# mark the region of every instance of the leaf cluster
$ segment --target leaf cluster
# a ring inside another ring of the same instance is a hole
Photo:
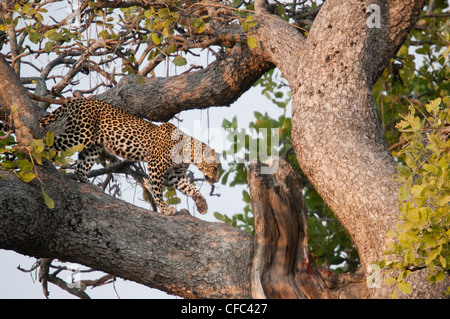
[[[379,80],[375,85],[372,93],[382,120],[385,137],[388,144],[391,148],[392,153],[395,157],[402,144],[400,140],[401,132],[396,128],[396,124],[401,120],[399,114],[407,113],[411,101],[423,111],[428,101],[450,95],[450,84],[448,76],[450,67],[447,56],[450,49],[450,27],[447,1],[435,1],[433,5],[425,10],[403,44],[384,71]]]
[[[50,208],[54,208],[54,202],[47,194],[44,189],[43,185],[36,170],[36,165],[42,165],[44,160],[49,160],[60,166],[66,166],[72,161],[70,157],[83,149],[83,145],[79,145],[66,150],[67,151],[57,151],[51,147],[54,143],[54,135],[50,130],[46,135],[46,139],[34,139],[29,147],[25,149],[18,147],[13,134],[4,139],[0,139],[0,169],[5,169],[15,173],[21,180],[27,183],[37,178],[40,182],[43,195],[46,205]],[[2,132],[0,132],[0,137],[6,135]]]
[[[404,293],[411,293],[411,287],[407,280],[412,271],[426,268],[428,272],[428,279],[430,283],[442,281],[448,276],[450,268],[450,168],[450,96],[430,101],[426,106],[427,115],[423,114],[424,119],[416,115],[416,106],[411,105],[409,111],[397,125],[397,129],[402,133],[406,143],[398,154],[402,161],[398,165],[398,172],[394,177],[401,185],[398,192],[400,213],[399,222],[386,234],[393,239],[386,254],[390,255],[391,259],[382,261],[382,265],[387,268],[397,270],[393,277],[387,278],[386,283],[392,285]],[[394,290],[393,297],[397,297],[397,290]]]
[[[258,24],[248,10],[241,11],[224,3],[203,3],[188,1],[89,1],[80,1],[79,6],[74,2],[69,7],[62,1],[18,0],[0,4],[0,52],[11,64],[19,75],[22,64],[29,64],[36,72],[27,74],[27,84],[37,84],[36,92],[39,97],[50,94],[54,97],[59,97],[80,83],[79,75],[90,75],[90,89],[78,90],[82,93],[90,93],[103,87],[110,87],[118,82],[121,76],[132,74],[138,74],[143,76],[154,75],[155,68],[163,61],[168,61],[178,67],[198,63],[199,50],[207,49],[217,56],[237,42],[248,45],[253,48],[257,45],[256,39],[249,34],[248,39],[242,37]],[[29,58],[39,58],[48,63],[41,68],[26,61]],[[239,6],[246,7],[242,2]]]
[[[251,207],[251,203],[250,196],[247,190],[242,190],[242,198],[245,205],[243,209],[243,213],[234,214],[230,217],[224,214],[218,212],[214,212],[214,216],[215,218],[232,226],[244,230],[250,234],[254,235],[254,218]]]

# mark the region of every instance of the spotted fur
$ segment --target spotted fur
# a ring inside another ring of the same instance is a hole
[[[80,99],[71,101],[60,107],[40,121],[40,125],[44,127],[58,121],[64,122],[64,128],[62,132],[55,133],[54,149],[59,150],[64,150],[83,143],[84,149],[79,153],[75,175],[80,182],[88,183],[88,172],[103,149],[120,157],[135,161],[147,161],[149,178],[152,194],[159,209],[163,214],[172,215],[176,213],[175,208],[168,205],[162,198],[162,192],[163,184],[175,187],[183,193],[193,198],[200,213],[204,214],[207,210],[206,200],[200,193],[189,181],[185,175],[190,163],[196,165],[204,175],[207,181],[212,184],[218,181],[221,167],[218,157],[213,149],[183,133],[171,123],[157,125],[130,114],[120,109],[101,101],[93,100]]]

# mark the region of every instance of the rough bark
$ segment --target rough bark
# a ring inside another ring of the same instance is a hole
[[[425,4],[425,0],[409,1],[338,1],[330,0],[325,2],[313,24],[306,40],[299,39],[300,35],[295,36],[295,30],[285,31],[286,27],[272,23],[273,28],[258,28],[258,38],[263,44],[269,57],[283,73],[289,83],[293,95],[292,118],[292,137],[298,161],[303,171],[350,234],[358,250],[363,267],[382,259],[389,240],[385,234],[395,223],[398,212],[397,185],[391,178],[396,171],[396,164],[387,148],[381,129],[381,123],[371,95],[373,85],[405,38]],[[381,14],[381,28],[369,28],[367,22],[369,5],[378,4]],[[413,289],[418,297],[442,297],[443,291],[436,287],[430,288],[424,289]],[[293,47],[292,43],[287,44],[274,37],[278,26],[285,32],[290,32],[299,46]],[[384,285],[379,289],[370,290],[373,297],[390,297],[390,288]],[[424,275],[415,277],[413,285],[423,288],[428,284]],[[279,51],[289,50],[293,54],[279,58]],[[257,4],[258,12],[264,12],[261,0]],[[268,24],[266,16],[260,20]]]
[[[39,131],[38,125],[38,121],[42,114],[40,110],[36,108],[29,98],[25,88],[22,86],[18,77],[4,58],[0,56],[0,120],[10,119],[11,125],[15,130],[17,141],[24,145],[29,145],[31,142],[35,133]]]
[[[35,180],[27,184],[18,180],[12,172],[0,171],[0,247],[35,257],[79,263],[104,272],[187,298],[359,298],[367,296],[367,289],[363,275],[337,275],[317,267],[308,255],[306,212],[296,175],[288,163],[281,160],[279,170],[273,175],[260,175],[261,164],[249,165],[249,181],[255,216],[255,239],[245,232],[222,223],[205,222],[191,216],[185,211],[171,217],[136,207],[106,194],[94,186],[79,183],[57,172],[48,164],[38,168],[37,172],[43,184]],[[43,199],[41,187],[55,200],[55,207],[49,210]]]
[[[275,174],[261,174],[261,164],[249,164],[248,169],[248,179],[252,205],[255,218],[255,245],[251,277],[253,298],[302,299],[364,298],[369,295],[364,275],[360,274],[352,275],[348,274],[338,275],[319,268],[309,256],[308,251],[307,228],[307,213],[297,175],[286,161],[280,159],[279,168]]]
[[[250,298],[250,269],[253,244],[251,235],[222,223],[204,222],[186,213],[172,217],[167,216],[134,206],[106,194],[94,186],[79,183],[64,176],[50,167],[38,167],[38,173],[46,192],[55,202],[55,209],[48,209],[42,196],[41,185],[37,180],[27,183],[18,180],[13,173],[0,171],[0,247],[39,258],[56,258],[63,261],[76,262],[101,271],[187,298]]]
[[[266,72],[274,67],[272,63],[268,62],[247,47],[237,44],[206,68],[198,71],[165,78],[147,78],[140,76],[130,76],[125,78],[116,86],[102,94],[98,95],[96,98],[112,104],[140,117],[155,121],[168,121],[175,115],[184,110],[195,109],[203,109],[213,106],[228,106],[235,101],[245,92]]]

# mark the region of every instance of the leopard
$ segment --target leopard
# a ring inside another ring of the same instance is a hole
[[[208,206],[204,197],[194,185],[190,182],[186,173],[190,164],[194,164],[204,176],[207,182],[214,188],[214,183],[218,182],[222,167],[220,161],[219,153],[204,143],[186,134],[170,122],[156,124],[100,100],[82,98],[70,100],[40,120],[40,126],[49,131],[54,123],[60,122],[60,128],[54,132],[53,148],[57,151],[64,151],[81,144],[85,147],[78,154],[78,158],[76,162],[75,175],[79,182],[89,183],[88,173],[95,162],[104,151],[128,160],[147,163],[150,190],[159,211],[164,215],[173,216],[178,211],[163,199],[163,186],[172,187],[193,199],[198,210],[202,215],[207,212]]]

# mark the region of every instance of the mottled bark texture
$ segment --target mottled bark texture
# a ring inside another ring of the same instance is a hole
[[[351,275],[347,274],[338,275],[319,268],[308,254],[307,225],[307,213],[297,175],[286,161],[280,159],[279,168],[275,174],[261,174],[261,164],[249,164],[248,169],[248,179],[252,205],[255,218],[255,244],[251,275],[252,298],[261,298],[302,299],[312,298],[316,299],[357,298],[366,298],[369,294],[364,275],[360,274]]]
[[[0,120],[6,121],[10,126],[14,127],[17,139],[22,145],[29,145],[33,138],[34,133],[39,131],[38,122],[39,118],[42,117],[43,112],[31,102],[25,89],[21,84],[13,69],[12,69],[4,58],[0,56]]]
[[[251,87],[264,73],[273,68],[273,64],[265,60],[259,55],[254,55],[247,46],[237,44],[206,68],[198,71],[165,78],[146,78],[138,75],[124,78],[119,85],[96,97],[101,100],[105,101],[136,115],[154,121],[167,121],[182,110],[197,109],[203,109],[213,106],[228,106]]]
[[[368,296],[364,275],[339,275],[320,269],[308,255],[306,212],[296,174],[287,162],[280,160],[280,167],[274,175],[260,174],[260,164],[249,165],[249,183],[255,216],[255,240],[251,235],[223,223],[212,223],[199,220],[185,211],[171,217],[139,208],[110,196],[93,186],[79,183],[66,176],[58,174],[51,165],[39,166],[37,172],[43,184],[36,180],[29,183],[20,182],[13,173],[0,171],[0,247],[31,256],[80,263],[93,268],[186,298],[359,298]],[[55,200],[55,207],[49,210],[44,201],[41,186]]]
[[[114,198],[91,185],[81,184],[62,175],[48,167],[39,167],[38,172],[46,192],[55,202],[55,209],[49,209],[44,202],[40,184],[37,180],[27,183],[19,181],[13,173],[0,171],[0,247],[35,257],[54,258],[64,261],[80,263],[98,270],[187,298],[235,298],[250,297],[250,268],[253,242],[251,236],[244,232],[222,223],[211,223],[202,221],[186,213],[171,217],[143,209]]]
[[[272,23],[272,28],[265,28],[269,23],[266,17],[262,18],[264,24],[258,31],[258,38],[278,68],[282,71],[290,85],[293,95],[292,126],[292,137],[298,161],[303,171],[350,234],[358,250],[364,269],[370,264],[384,258],[383,252],[388,246],[387,230],[395,224],[398,212],[397,185],[391,178],[396,171],[396,164],[387,148],[381,129],[380,120],[371,95],[373,85],[414,24],[416,18],[423,8],[425,1],[339,1],[330,0],[325,2],[314,22],[306,41],[292,29],[288,31],[286,27],[279,27],[292,34],[293,42],[283,46],[292,53],[279,59],[279,53],[283,48],[279,37],[275,37],[277,24]],[[380,9],[380,28],[372,28],[368,22],[370,5],[377,5]],[[429,287],[425,289],[413,289],[416,297],[443,297],[443,290]],[[370,290],[372,297],[389,297],[389,287],[383,284],[382,288]],[[413,286],[427,287],[427,279],[422,275],[414,279]]]
[[[130,112],[151,120],[164,121],[183,110],[230,104],[249,88],[260,75],[274,66],[279,68],[289,83],[293,94],[292,117],[292,136],[298,161],[302,169],[352,237],[360,255],[363,268],[384,257],[382,253],[387,246],[386,231],[395,224],[398,211],[397,186],[390,178],[395,171],[395,163],[386,146],[371,94],[373,85],[404,39],[424,5],[426,0],[357,1],[353,0],[326,0],[316,18],[306,39],[298,29],[264,11],[264,0],[257,0],[255,6],[259,25],[249,33],[258,40],[258,47],[250,50],[239,40],[222,57],[203,70],[164,79],[130,77],[98,97]],[[351,284],[360,290],[340,288],[346,278],[319,271],[307,256],[305,240],[306,229],[300,191],[289,174],[260,177],[250,165],[249,176],[257,232],[254,251],[252,236],[223,224],[203,222],[189,216],[167,217],[135,207],[101,193],[91,186],[78,184],[45,167],[37,169],[46,191],[56,202],[55,210],[49,210],[43,202],[40,182],[23,183],[11,173],[0,171],[0,247],[39,257],[55,258],[76,262],[185,297],[251,297],[331,297],[390,297],[388,287],[367,290],[359,282]],[[34,111],[20,84],[0,59],[0,106],[6,115],[13,114],[13,124],[16,129],[25,128],[38,135],[37,124],[38,112]],[[423,272],[414,272],[410,280],[414,297],[442,297],[448,282],[430,287]],[[370,28],[367,23],[369,5],[379,5],[381,28]],[[30,131],[16,132],[20,143],[27,144]]]

